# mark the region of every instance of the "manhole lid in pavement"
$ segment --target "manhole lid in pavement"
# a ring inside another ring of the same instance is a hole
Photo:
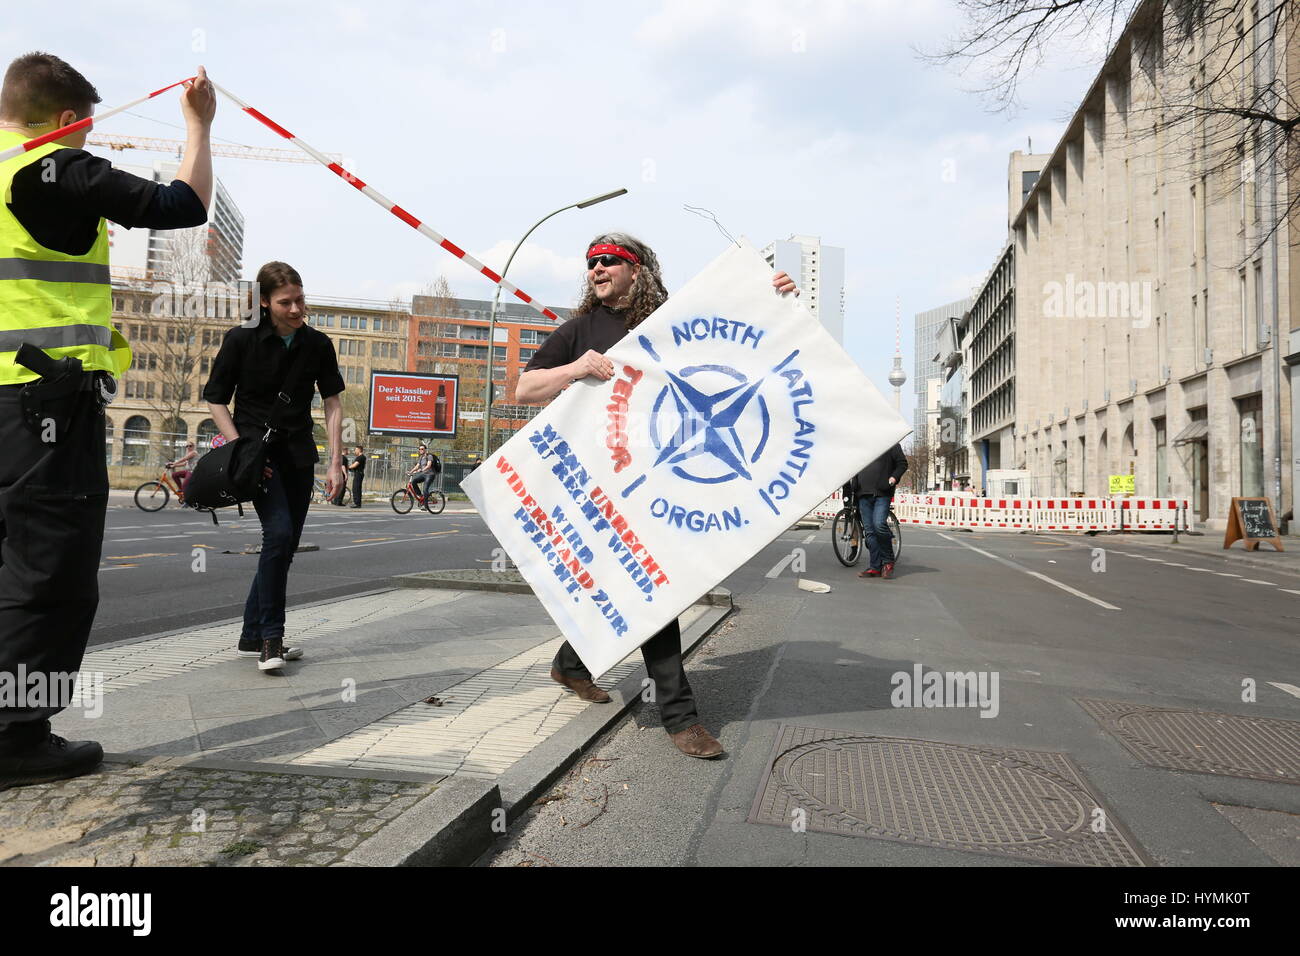
[[[1134,704],[1121,701],[1080,698],[1077,703],[1142,762],[1154,767],[1233,776],[1300,785],[1300,721]]]
[[[1026,859],[1042,863],[1097,866],[1147,866],[1148,860],[1065,754],[975,747],[925,740],[875,736],[849,736],[842,731],[782,724],[771,760],[747,821],[790,828],[798,822],[809,830]]]

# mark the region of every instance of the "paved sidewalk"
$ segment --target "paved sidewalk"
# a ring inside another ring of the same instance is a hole
[[[1269,543],[1261,543],[1257,551],[1247,551],[1241,541],[1234,542],[1230,549],[1223,549],[1223,532],[1212,532],[1203,534],[1179,534],[1178,544],[1174,544],[1172,534],[1130,533],[1115,535],[1098,535],[1091,539],[1096,547],[1119,549],[1132,545],[1135,550],[1149,550],[1161,553],[1169,560],[1197,560],[1226,565],[1238,565],[1245,568],[1262,569],[1300,576],[1300,537],[1286,536],[1281,539],[1284,551],[1278,552]],[[1175,553],[1184,557],[1175,558]]]
[[[238,621],[95,647],[86,655],[76,704],[54,719],[54,731],[73,739],[98,739],[110,756],[99,771],[82,779],[0,792],[0,865],[385,865],[400,861],[467,808],[501,804],[495,784],[514,768],[513,784],[539,760],[531,755],[539,745],[582,729],[589,707],[549,680],[549,662],[561,640],[533,595],[404,587],[289,610],[286,642],[306,652],[277,675],[258,672],[255,659],[237,657]],[[684,633],[712,626],[726,611],[698,604],[681,615]],[[638,653],[600,680],[606,688],[644,673]],[[601,708],[616,717],[618,704]]]

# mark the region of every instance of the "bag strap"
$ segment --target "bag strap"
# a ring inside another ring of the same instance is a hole
[[[289,414],[289,408],[294,390],[297,388],[303,369],[302,354],[306,349],[301,344],[297,352],[290,348],[288,359],[288,372],[277,395],[266,425],[267,429],[262,438],[263,442],[269,443],[272,439],[272,432],[283,432],[288,424],[286,420]]]

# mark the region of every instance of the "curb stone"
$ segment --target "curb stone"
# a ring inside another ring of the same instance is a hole
[[[497,779],[508,822],[513,822],[613,726],[638,704],[646,672],[643,664],[617,685],[606,689],[612,699],[609,704],[588,706],[582,713],[507,769]],[[730,590],[717,588],[706,597],[714,608],[682,633],[683,658],[688,657],[733,611]]]
[[[494,836],[493,824],[500,815],[493,813],[501,807],[500,792],[496,783],[473,778],[450,778],[413,806],[390,821],[343,858],[343,864],[376,867],[435,866],[465,866],[474,862],[490,845]]]

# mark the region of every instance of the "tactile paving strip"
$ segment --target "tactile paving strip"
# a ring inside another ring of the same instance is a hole
[[[438,693],[442,706],[417,703],[292,759],[293,764],[380,770],[400,770],[493,779],[590,706],[550,679],[551,662],[563,639],[558,636]],[[634,654],[601,676],[601,684],[613,686],[641,667],[641,655]],[[708,610],[702,605],[693,605],[678,618],[685,630]]]
[[[1155,767],[1296,784],[1300,784],[1300,722],[1281,719],[1228,714],[1187,709],[1155,707],[1111,700],[1078,698],[1079,705],[1142,762]]]
[[[1143,866],[1150,862],[1066,756],[1060,753],[983,748],[907,738],[847,735],[842,731],[782,724],[771,760],[747,821],[791,828],[800,823],[809,830],[1026,859],[1042,863],[1095,866]]]
[[[153,636],[86,653],[79,671],[81,675],[99,675],[104,694],[183,674],[196,669],[238,659],[237,646],[241,628],[239,622],[197,628],[189,632],[160,637]],[[454,599],[453,592],[397,590],[362,596],[309,607],[288,610],[286,614],[285,637],[287,644],[294,645],[319,637],[366,626],[393,617],[430,608]],[[79,680],[73,695],[73,703],[81,703],[97,689]]]

